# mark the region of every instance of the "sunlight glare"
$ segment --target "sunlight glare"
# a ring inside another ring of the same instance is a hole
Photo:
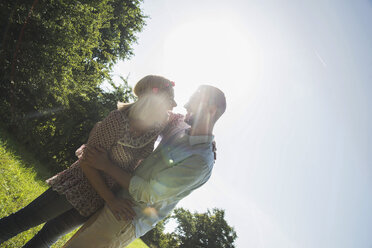
[[[252,37],[236,22],[231,18],[224,19],[219,17],[210,18],[207,17],[199,19],[191,20],[178,27],[169,34],[164,45],[164,64],[165,74],[176,81],[176,99],[180,102],[184,104],[199,84],[211,84],[216,86],[231,95],[230,100],[235,101],[240,98],[247,99],[253,94],[258,82],[260,74],[260,53],[259,48]],[[176,112],[182,112],[182,104],[176,108]]]

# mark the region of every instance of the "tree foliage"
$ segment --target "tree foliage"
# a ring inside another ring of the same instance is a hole
[[[145,18],[140,7],[141,0],[47,0],[43,1],[33,0],[2,0],[0,4],[0,103],[1,120],[17,138],[26,144],[46,162],[67,166],[73,159],[73,150],[86,141],[87,136],[92,126],[115,108],[117,101],[128,101],[132,96],[130,89],[124,79],[122,86],[114,87],[113,92],[105,92],[99,86],[104,82],[112,83],[109,71],[118,59],[128,59],[132,54],[131,47],[136,40],[135,34],[142,30]]]
[[[233,227],[229,226],[225,219],[225,214],[224,210],[215,208],[211,211],[209,210],[204,213],[197,213],[199,212],[192,213],[188,210],[181,208],[179,208],[174,210],[173,214],[169,216],[162,221],[158,223],[156,227],[141,238],[151,247],[174,248],[187,248],[191,247],[196,248],[230,248],[235,247],[234,242],[237,237]],[[177,227],[173,233],[164,233],[165,225],[172,219],[177,222]]]

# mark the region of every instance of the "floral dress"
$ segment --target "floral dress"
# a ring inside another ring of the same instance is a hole
[[[129,172],[133,172],[138,165],[140,161],[150,155],[154,148],[154,144],[161,131],[170,129],[164,126],[158,126],[139,136],[132,136],[129,127],[128,110],[123,110],[114,110],[101,122],[94,127],[90,134],[87,142],[88,146],[104,148],[108,153],[108,157],[113,163]],[[67,199],[80,214],[84,216],[89,216],[103,206],[104,201],[93,188],[84,174],[81,168],[79,159],[67,169],[48,179],[47,182],[52,188],[60,194],[65,195]],[[103,172],[100,172],[107,186],[112,190],[119,188],[119,184],[112,178]],[[174,119],[180,119],[181,115],[171,115],[173,116],[167,126],[175,122]]]

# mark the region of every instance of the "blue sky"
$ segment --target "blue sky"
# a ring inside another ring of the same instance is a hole
[[[234,226],[239,237],[236,242],[237,247],[306,247],[368,248],[372,247],[370,232],[372,228],[372,109],[372,28],[372,1],[326,1],[322,0],[306,1],[276,1],[272,0],[240,1],[182,1],[156,0],[143,3],[144,13],[150,16],[144,29],[138,36],[138,43],[134,48],[135,55],[128,61],[118,62],[113,73],[127,77],[132,86],[146,74],[160,74],[176,82],[176,99],[180,106],[175,110],[182,113],[182,106],[199,84],[212,84],[222,89],[227,95],[228,109],[215,128],[218,151],[218,157],[212,177],[208,183],[181,202],[179,206],[198,211],[216,207],[226,209],[228,223]]]

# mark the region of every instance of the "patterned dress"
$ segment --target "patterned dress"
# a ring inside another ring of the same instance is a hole
[[[140,161],[149,156],[153,150],[155,142],[160,132],[168,130],[170,126],[174,125],[182,120],[182,116],[173,114],[171,115],[166,127],[162,126],[158,126],[139,136],[132,136],[129,130],[129,125],[128,110],[114,110],[101,122],[94,127],[89,136],[87,144],[94,147],[101,147],[108,151],[108,157],[113,163],[129,172],[133,172],[138,165]],[[67,169],[48,179],[47,182],[52,188],[60,194],[65,195],[67,199],[80,214],[84,216],[89,216],[103,206],[104,201],[93,188],[84,174],[80,166],[80,158]],[[112,178],[103,172],[100,172],[107,186],[113,190],[119,188],[119,184]]]

